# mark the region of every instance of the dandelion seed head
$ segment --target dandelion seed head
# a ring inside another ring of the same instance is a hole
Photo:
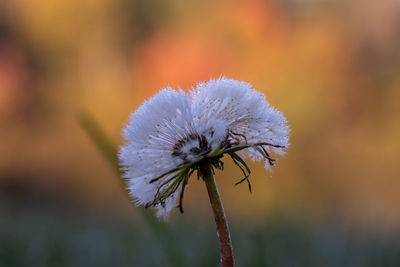
[[[220,159],[225,152],[233,153],[233,149],[243,147],[238,153],[243,156],[258,160],[264,159],[267,170],[276,161],[270,157],[269,153],[283,154],[288,145],[289,129],[285,118],[280,112],[270,106],[263,95],[252,88],[249,84],[223,78],[205,83],[200,83],[189,93],[174,90],[168,87],[162,90],[152,98],[145,102],[132,114],[129,122],[123,132],[126,142],[121,148],[119,156],[130,193],[138,205],[152,206],[156,208],[158,216],[165,218],[176,205],[176,200],[186,184],[188,177],[193,170],[199,171],[198,165],[205,160],[216,167],[222,167]],[[262,143],[271,145],[259,145]]]

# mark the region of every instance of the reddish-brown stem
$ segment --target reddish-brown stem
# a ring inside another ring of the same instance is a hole
[[[219,240],[220,244],[220,248],[221,262],[223,267],[234,267],[234,261],[232,245],[228,225],[221,200],[219,194],[218,189],[214,177],[213,171],[211,166],[207,167],[209,168],[204,168],[203,173],[203,178],[205,182],[214,215],[215,220],[217,229],[217,233]]]

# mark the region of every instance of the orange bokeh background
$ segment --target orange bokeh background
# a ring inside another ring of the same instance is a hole
[[[292,127],[291,146],[287,155],[279,160],[271,175],[258,163],[252,165],[253,194],[249,195],[246,186],[233,186],[241,173],[231,164],[227,164],[227,170],[216,174],[228,215],[234,220],[256,223],[263,222],[272,212],[283,212],[317,221],[334,217],[348,223],[378,229],[392,229],[400,226],[400,209],[396,206],[400,201],[400,140],[400,5],[396,0],[368,1],[260,1],[194,1],[58,0],[54,1],[16,0],[0,1],[0,186],[5,206],[42,199],[46,203],[55,202],[81,209],[124,212],[132,208],[109,165],[77,122],[76,116],[83,110],[88,111],[97,119],[116,146],[123,142],[120,133],[131,112],[161,88],[169,85],[186,91],[200,81],[223,76],[246,81],[265,94],[269,102],[284,113]],[[210,213],[204,186],[192,177],[185,199],[187,216],[202,218],[204,213]]]

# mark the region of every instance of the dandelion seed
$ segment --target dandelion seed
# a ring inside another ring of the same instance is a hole
[[[225,217],[213,176],[214,169],[223,169],[222,156],[227,154],[240,169],[244,177],[235,184],[247,181],[250,192],[251,186],[249,179],[250,169],[243,158],[249,157],[255,160],[264,160],[267,170],[276,162],[271,153],[282,154],[289,144],[288,140],[289,130],[285,117],[278,111],[269,105],[264,96],[246,83],[223,78],[205,83],[199,83],[195,89],[188,93],[167,88],[162,90],[133,113],[128,124],[124,130],[124,135],[127,141],[120,149],[120,159],[131,195],[139,205],[156,208],[158,217],[167,218],[179,198],[178,209],[183,212],[183,197],[185,188],[192,173],[197,172],[198,178],[202,178],[206,183],[214,213],[221,242],[221,255],[226,254],[225,262],[230,262],[231,250],[229,233]],[[222,238],[227,244],[223,245]],[[223,253],[222,248],[228,249]]]

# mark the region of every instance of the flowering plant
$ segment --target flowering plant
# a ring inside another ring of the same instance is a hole
[[[221,258],[224,266],[233,265],[233,257],[229,232],[222,205],[214,179],[214,168],[223,169],[222,157],[227,154],[241,170],[244,176],[236,185],[246,181],[251,192],[249,177],[251,171],[243,158],[249,157],[255,160],[264,160],[267,169],[274,165],[275,159],[271,157],[271,152],[282,155],[289,144],[288,140],[289,130],[285,117],[278,111],[269,105],[264,95],[253,89],[248,83],[222,78],[204,83],[200,83],[188,93],[167,88],[163,89],[131,115],[130,121],[124,130],[124,135],[127,141],[125,145],[121,147],[119,156],[130,193],[139,205],[156,208],[158,217],[167,218],[179,198],[179,210],[183,212],[183,196],[190,177],[196,170],[198,179],[202,178],[206,184],[214,214],[221,245]]]

